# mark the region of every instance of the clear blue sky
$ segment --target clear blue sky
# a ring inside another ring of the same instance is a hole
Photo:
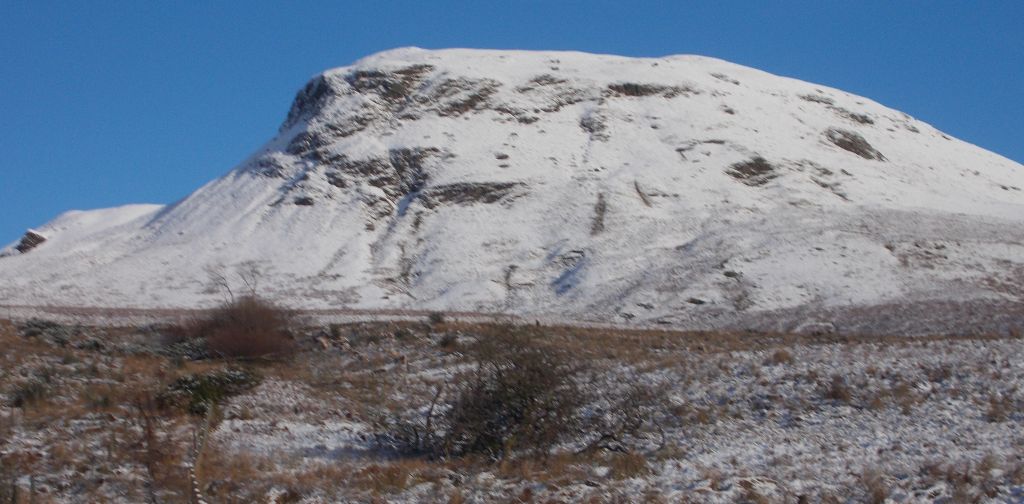
[[[705,1],[430,1],[310,1],[94,1],[0,0],[0,242],[6,243],[68,209],[85,209],[141,202],[170,203],[230,169],[274,134],[294,95],[311,75],[384,49],[413,45],[428,48],[461,47],[573,50],[636,56],[655,56],[685,53],[712,56],[861,94],[915,116],[951,134],[1021,162],[1024,151],[1024,1]]]

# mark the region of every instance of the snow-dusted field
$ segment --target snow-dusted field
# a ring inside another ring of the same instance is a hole
[[[251,365],[249,370],[262,376],[257,385],[221,401],[199,451],[196,480],[207,502],[884,502],[1024,502],[1024,341],[1018,337],[909,338],[624,331],[595,328],[539,327],[547,342],[568,351],[598,373],[590,386],[611,397],[629,385],[644,384],[659,393],[649,415],[654,426],[627,453],[579,451],[575,440],[553,447],[547,461],[527,455],[495,463],[476,458],[437,460],[401,454],[389,441],[387,416],[422,416],[437,387],[460,369],[465,348],[497,329],[488,325],[373,322],[341,325],[303,332],[303,350],[292,362]],[[186,502],[191,491],[186,468],[201,421],[186,414],[148,409],[139,400],[166,389],[177,377],[212,372],[228,364],[177,358],[149,330],[42,327],[38,332],[3,324],[0,387],[7,397],[0,409],[0,493],[12,480],[24,499],[31,492],[39,502],[144,502],[152,492],[160,502]],[[45,392],[16,406],[12,400],[32,382],[42,383]],[[153,445],[146,445],[145,414],[151,414]]]

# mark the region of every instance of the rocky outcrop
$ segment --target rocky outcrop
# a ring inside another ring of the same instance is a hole
[[[851,131],[835,128],[831,128],[826,131],[825,135],[828,141],[840,148],[869,160],[886,161],[886,158],[859,134]]]
[[[425,191],[421,198],[425,206],[430,209],[446,204],[463,205],[480,203],[489,204],[505,201],[510,201],[523,193],[517,190],[522,188],[524,184],[512,182],[478,182],[476,183],[458,183],[436,186]]]
[[[41,234],[32,230],[28,230],[23,236],[15,248],[18,252],[24,254],[34,249],[46,241],[48,239]]]

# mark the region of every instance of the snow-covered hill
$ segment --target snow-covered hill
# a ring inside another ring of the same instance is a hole
[[[965,331],[978,325],[997,330],[1019,322],[1024,291],[1024,170],[1019,164],[946,135],[928,125],[865,98],[698,55],[645,59],[563,52],[456,50],[431,51],[408,48],[381,53],[315,77],[300,91],[278,135],[242,164],[175,204],[67,213],[34,231],[31,247],[12,244],[0,259],[0,305],[187,307],[208,305],[222,298],[210,285],[211,276],[224,275],[233,281],[257,271],[259,292],[300,308],[404,308],[516,313],[541,318],[704,327],[792,328],[834,324],[845,330]]]

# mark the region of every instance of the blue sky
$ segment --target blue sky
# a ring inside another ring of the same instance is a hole
[[[170,203],[230,169],[274,134],[294,95],[311,75],[381,50],[403,46],[575,50],[636,56],[703,54],[846,90],[904,111],[951,134],[1024,163],[1024,1],[665,1],[428,1],[191,1],[187,2],[0,0],[0,244],[15,240],[29,227],[40,225],[67,209],[86,209],[141,202]]]

